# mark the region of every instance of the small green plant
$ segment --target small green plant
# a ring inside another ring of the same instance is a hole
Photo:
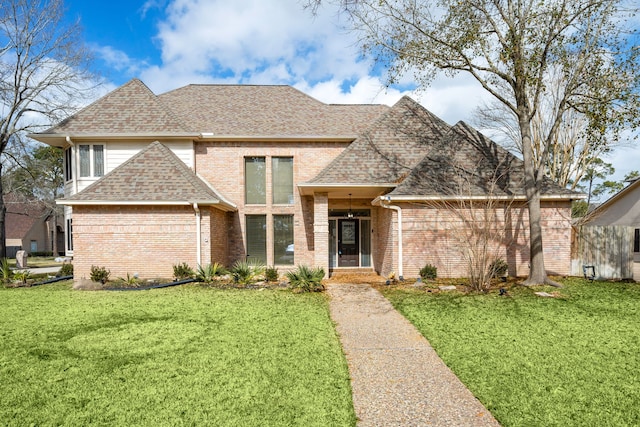
[[[74,268],[73,269],[73,264],[68,262],[65,262],[61,267],[57,275],[59,277],[73,276],[73,272]]]
[[[264,274],[265,278],[265,281],[270,282],[274,282],[278,281],[279,276],[278,269],[275,267],[267,267],[265,270]]]
[[[506,261],[501,258],[496,258],[489,266],[489,271],[490,277],[494,278],[505,277],[507,273],[508,269],[508,265]]]
[[[110,274],[110,270],[108,270],[104,267],[98,267],[100,266],[91,265],[90,277],[92,281],[104,284],[109,280]]]
[[[425,266],[421,268],[419,273],[421,278],[424,280],[430,279],[428,280],[436,279],[437,277],[437,267],[434,266],[430,264],[426,264]]]
[[[253,283],[257,280],[258,276],[262,275],[265,270],[265,266],[259,262],[254,261],[250,262],[245,260],[239,260],[234,263],[231,270],[231,274],[234,281],[236,283],[244,285],[248,285]]]
[[[138,287],[140,284],[140,279],[135,275],[131,276],[128,272],[125,278],[121,277],[118,278],[118,282],[119,282],[124,285],[130,287]]]
[[[321,283],[325,275],[325,271],[322,267],[312,268],[305,265],[299,265],[296,269],[291,271],[286,274],[291,287],[298,292],[319,292],[324,290],[324,285]]]
[[[29,270],[23,270],[13,274],[13,278],[24,285],[26,285],[27,281],[31,278],[31,274]]]
[[[0,274],[1,278],[4,283],[8,283],[12,279],[13,275],[13,271],[11,270],[9,262],[7,258],[2,258],[0,261]]]
[[[226,273],[226,268],[221,264],[216,262],[205,266],[198,266],[198,269],[196,273],[196,280],[209,284],[214,282],[220,276]]]
[[[177,281],[192,278],[195,276],[195,272],[187,263],[183,262],[183,263],[173,265],[173,275],[175,280]]]

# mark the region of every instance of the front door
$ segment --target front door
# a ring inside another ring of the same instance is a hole
[[[359,220],[354,218],[348,219],[338,219],[338,267],[359,267]]]

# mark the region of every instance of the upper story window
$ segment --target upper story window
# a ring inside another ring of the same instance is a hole
[[[640,229],[635,229],[634,232],[634,252],[640,252]]]
[[[65,149],[64,156],[64,177],[65,181],[69,181],[73,179],[72,168],[73,163],[72,161],[73,155],[73,151],[71,147]]]
[[[273,204],[293,204],[293,157],[272,157],[272,200]]]
[[[245,157],[245,204],[266,204],[266,161],[265,157]]]
[[[104,175],[104,145],[100,144],[84,144],[78,145],[79,149],[79,177],[100,177]]]

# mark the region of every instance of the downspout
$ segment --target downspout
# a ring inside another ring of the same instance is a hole
[[[71,165],[72,174],[72,178],[74,187],[74,194],[78,194],[78,184],[77,175],[74,166],[78,164],[78,160],[76,157],[76,152],[75,145],[72,141],[70,136],[66,136],[65,139],[68,144],[71,145],[72,149],[72,153],[74,161],[74,164]]]
[[[197,202],[193,202],[193,207],[195,212],[196,220],[196,240],[197,248],[196,253],[197,261],[197,265],[201,267],[201,256],[202,258],[201,249],[201,214]]]
[[[391,200],[390,196],[383,196],[379,199],[381,200],[380,206],[384,208],[393,210],[397,212],[398,232],[398,277],[400,281],[404,281],[403,272],[403,240],[402,211],[400,207],[395,205],[390,205]]]

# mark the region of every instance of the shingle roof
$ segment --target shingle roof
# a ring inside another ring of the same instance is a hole
[[[440,140],[434,141],[433,148],[412,171],[389,195],[396,196],[423,196],[427,197],[462,196],[524,196],[524,165],[522,161],[465,123],[461,121],[454,126]],[[555,184],[546,178],[543,183],[542,194],[549,195],[571,196],[578,194]]]
[[[134,79],[106,95],[60,123],[54,127],[44,132],[46,134],[67,134],[71,133],[75,135],[84,134],[99,135],[149,133],[184,133],[187,129],[165,105],[160,102],[144,83],[137,79]]]
[[[401,182],[427,153],[433,149],[432,142],[440,139],[450,128],[447,124],[408,97],[403,97],[374,123],[309,183],[318,184],[333,184],[337,183],[356,184],[385,184]]]
[[[79,204],[83,202],[96,202],[107,203],[111,202],[172,203],[197,202],[201,204],[217,204],[225,201],[214,189],[198,176],[167,147],[156,141],[151,144],[118,167],[80,192],[64,200],[64,204]]]
[[[210,133],[227,136],[268,137],[355,137],[377,117],[390,107],[382,105],[337,105],[325,104],[289,86],[217,85],[189,85],[157,96],[138,79],[134,79],[41,134],[79,136],[83,135],[146,134],[190,134]]]
[[[210,132],[216,135],[249,136],[355,136],[363,130],[378,116],[389,108],[383,105],[327,105],[290,86],[252,85],[190,85],[159,95],[159,99],[179,116],[189,129],[201,132]]]
[[[10,193],[3,196],[4,201],[6,208],[5,226],[7,239],[20,239],[24,238],[37,222],[43,222],[48,216],[48,210],[42,201],[29,200],[25,201],[20,199],[13,194]]]

